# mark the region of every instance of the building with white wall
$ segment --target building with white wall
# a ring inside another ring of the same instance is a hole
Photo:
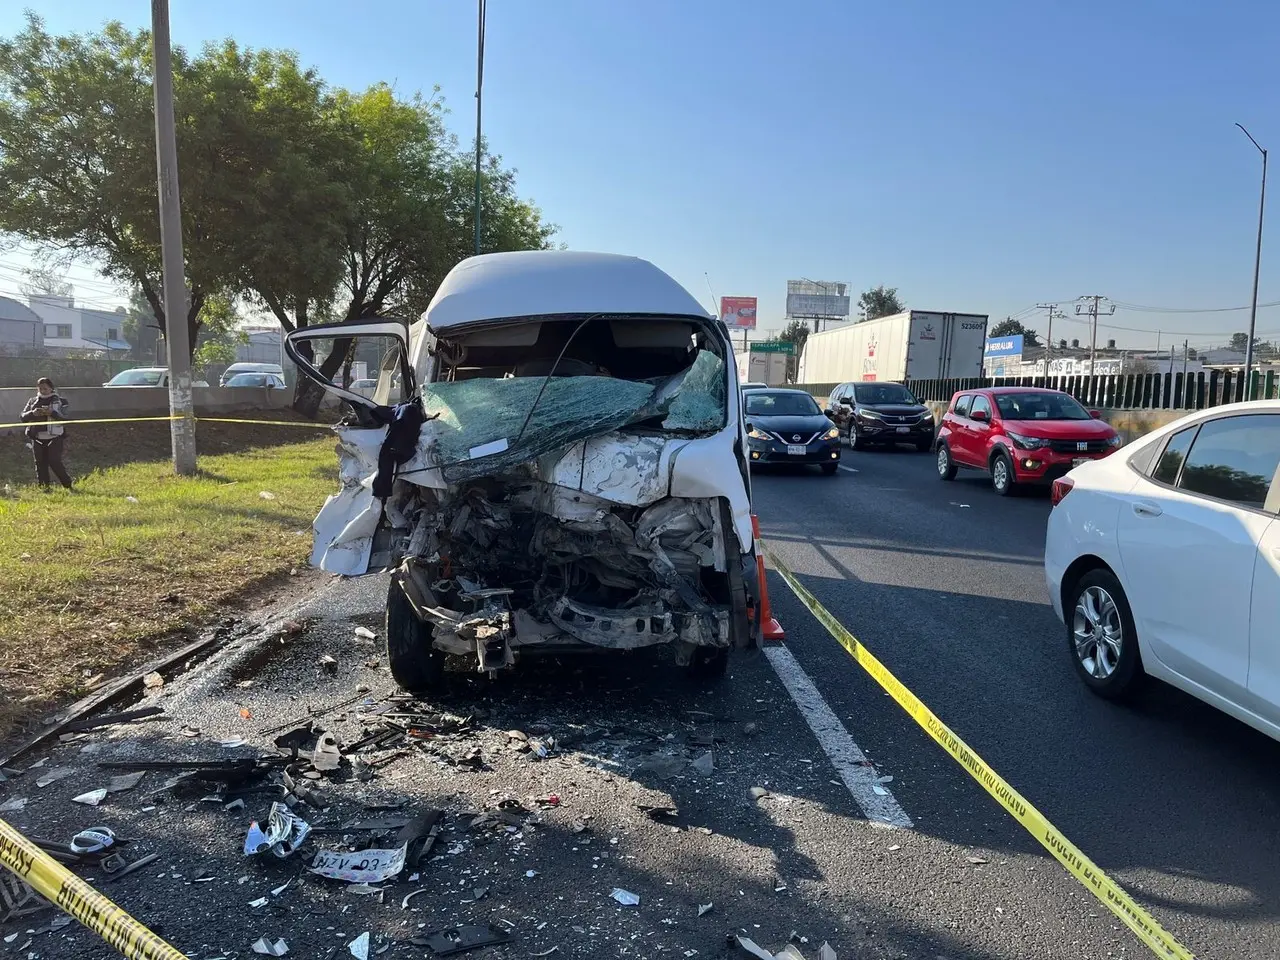
[[[120,355],[131,349],[131,344],[123,338],[124,307],[109,311],[77,307],[72,296],[37,295],[29,297],[30,310],[38,315],[43,324],[43,348],[52,355],[92,352]]]

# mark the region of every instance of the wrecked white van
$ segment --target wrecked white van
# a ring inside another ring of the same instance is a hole
[[[386,645],[391,672],[402,688],[425,691],[441,683],[447,654],[465,657],[484,673],[509,668],[525,655],[670,647],[676,660],[700,675],[721,675],[732,648],[754,647],[759,639],[756,569],[739,390],[727,330],[680,285],[650,263],[633,257],[558,251],[488,254],[466,260],[449,272],[422,318],[411,326],[386,320],[312,326],[289,334],[285,347],[301,371],[347,402],[351,411],[338,427],[341,487],[315,519],[313,565],[343,575],[393,569],[386,613]],[[372,398],[344,386],[357,360],[380,372]]]

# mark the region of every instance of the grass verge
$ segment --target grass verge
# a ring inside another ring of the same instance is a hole
[[[336,489],[337,462],[331,433],[281,427],[290,442],[262,445],[278,438],[255,426],[211,425],[199,428],[201,452],[233,446],[234,452],[201,456],[199,476],[179,479],[165,460],[123,463],[78,478],[76,491],[43,493],[33,486],[19,486],[0,502],[0,690],[0,737],[13,729],[21,714],[84,691],[87,680],[155,649],[157,639],[198,622],[220,603],[271,577],[305,563],[311,547],[310,523],[326,496]],[[147,442],[133,445],[135,453],[147,451],[156,438],[148,435]],[[159,442],[167,444],[168,426],[160,423]],[[85,444],[77,458],[68,462],[83,467]]]

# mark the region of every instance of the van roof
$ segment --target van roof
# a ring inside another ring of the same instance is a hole
[[[432,299],[425,315],[428,327],[437,334],[454,327],[520,318],[565,315],[650,315],[712,319],[706,309],[674,279],[646,260],[630,256],[572,251],[523,251],[480,255],[463,260],[449,272]]]

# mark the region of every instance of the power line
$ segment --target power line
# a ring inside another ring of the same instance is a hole
[[[1250,305],[1246,305],[1238,307],[1194,308],[1162,307],[1135,304],[1119,301],[1112,301],[1117,307],[1135,312],[1171,314],[1222,313],[1246,311],[1252,309]],[[1259,309],[1280,306],[1280,300],[1258,304]]]

